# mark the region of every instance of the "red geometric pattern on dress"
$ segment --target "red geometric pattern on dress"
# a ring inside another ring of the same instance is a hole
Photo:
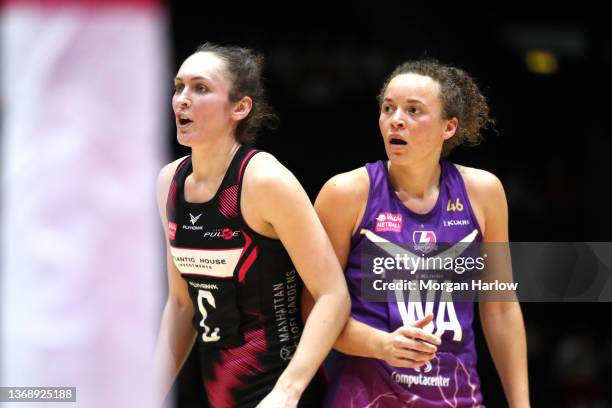
[[[237,201],[238,189],[238,185],[232,185],[221,192],[218,199],[219,211],[228,219],[232,218],[236,218],[238,215]]]
[[[267,342],[265,336],[264,329],[261,327],[257,329],[245,332],[245,342],[242,346],[226,349],[222,349],[220,353],[220,360],[213,364],[214,380],[204,380],[210,405],[216,407],[233,407],[237,405],[232,392],[249,383],[256,377],[264,373],[263,365],[257,356],[261,353],[265,353],[268,349]]]

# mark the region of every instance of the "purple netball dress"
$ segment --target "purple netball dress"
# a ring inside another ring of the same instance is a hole
[[[387,301],[373,301],[363,292],[364,282],[375,274],[371,267],[364,267],[364,254],[377,247],[390,257],[394,255],[387,245],[406,248],[421,258],[430,257],[443,251],[473,252],[483,237],[471,207],[462,177],[456,167],[451,162],[441,161],[440,192],[434,208],[426,214],[418,214],[408,209],[397,197],[389,181],[386,163],[380,162],[365,164],[371,182],[367,205],[362,221],[351,241],[351,249],[345,273],[352,301],[352,318],[389,333],[404,325],[408,325],[429,313],[434,313],[434,321],[424,328],[442,337],[435,358],[418,369],[393,367],[382,360],[345,355],[340,353],[331,372],[325,407],[337,408],[414,407],[483,407],[479,379],[476,369],[477,358],[472,327],[474,302],[453,300],[453,294],[443,290],[386,291]],[[460,251],[456,251],[457,243],[464,245]]]

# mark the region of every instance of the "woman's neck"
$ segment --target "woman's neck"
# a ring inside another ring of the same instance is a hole
[[[439,182],[441,171],[439,161],[429,160],[416,163],[401,165],[389,163],[389,178],[392,185],[400,198],[408,198],[421,199],[426,198],[433,193],[437,193],[439,186]]]
[[[192,163],[193,169],[192,178],[195,183],[204,182],[217,179],[224,176],[234,155],[240,146],[233,136],[209,141],[207,143],[191,148],[192,158]]]

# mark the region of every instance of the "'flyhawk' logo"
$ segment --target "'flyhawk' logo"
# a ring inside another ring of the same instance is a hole
[[[195,216],[190,213],[189,212],[190,220],[191,224],[194,225],[198,220],[201,217],[202,213],[198,214],[200,215]]]

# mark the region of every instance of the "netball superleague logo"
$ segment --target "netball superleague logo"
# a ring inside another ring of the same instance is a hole
[[[414,249],[426,253],[430,252],[436,248],[437,239],[434,231],[424,230],[413,231],[413,235]]]
[[[376,219],[376,223],[375,232],[401,232],[402,226],[402,214],[393,214],[389,212],[385,212],[383,213],[379,213]]]

